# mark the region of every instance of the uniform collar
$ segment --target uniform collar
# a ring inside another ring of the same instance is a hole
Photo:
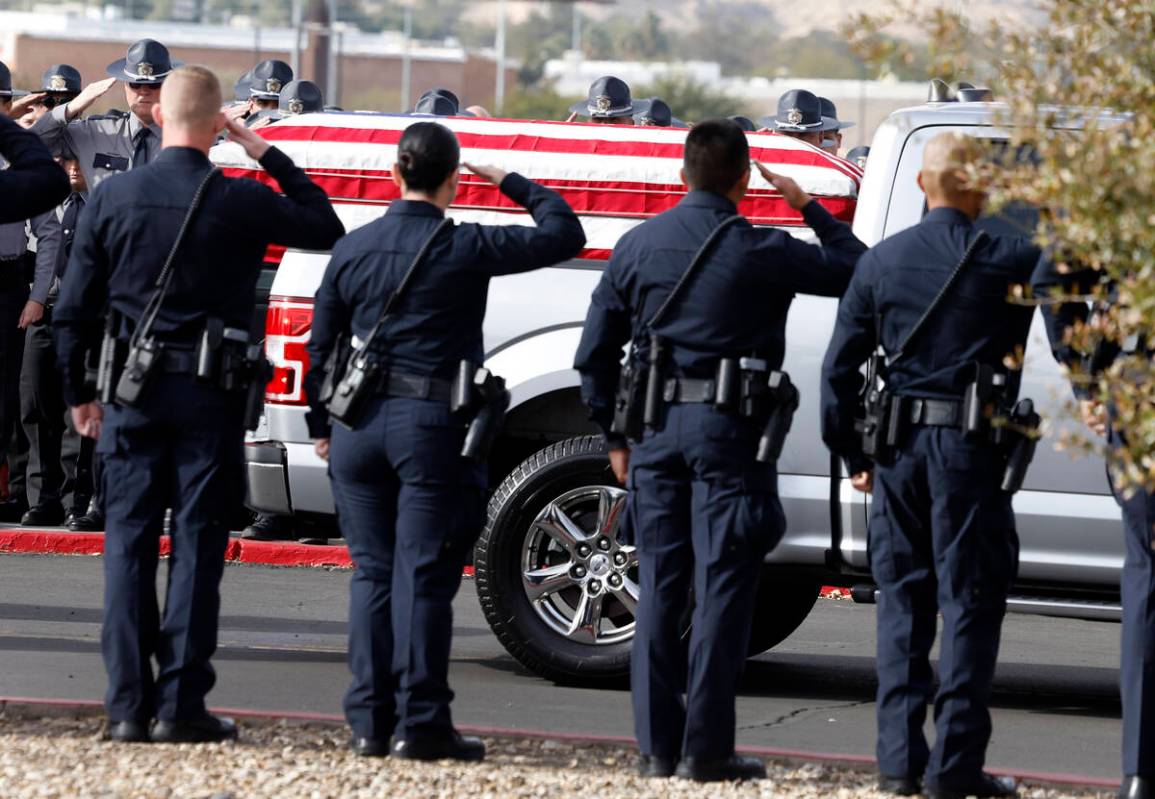
[[[130,112],[128,116],[128,125],[130,137],[134,138],[137,134],[145,125],[135,114]],[[162,132],[159,126],[154,123],[147,126],[158,142],[161,138]]]
[[[961,225],[969,227],[974,225],[973,220],[963,212],[954,208],[946,207],[940,207],[927,212],[922,221],[931,224],[938,224]]]
[[[444,212],[434,204],[425,201],[403,200],[395,200],[388,207],[386,214],[394,214],[434,218],[444,218]]]
[[[154,158],[152,162],[167,162],[197,166],[210,164],[208,157],[202,151],[188,147],[166,147],[161,150],[159,155]]]
[[[713,192],[702,190],[690,190],[678,204],[697,208],[707,208],[726,212],[731,215],[737,214],[737,207],[725,196]]]

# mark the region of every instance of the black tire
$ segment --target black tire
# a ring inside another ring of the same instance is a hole
[[[474,552],[476,589],[485,618],[501,644],[523,667],[549,680],[569,684],[619,683],[629,674],[630,642],[594,646],[569,640],[548,627],[539,617],[524,592],[521,579],[521,552],[530,525],[544,506],[570,490],[590,486],[616,486],[601,437],[589,436],[565,440],[539,451],[519,465],[499,486],[489,503],[487,523]],[[769,572],[760,580],[749,650],[751,656],[766,651],[784,640],[803,622],[818,598],[820,585],[812,580]]]
[[[630,644],[587,645],[572,641],[551,630],[536,614],[522,588],[520,555],[529,526],[543,507],[569,490],[592,485],[616,485],[601,437],[589,436],[565,440],[539,451],[518,466],[500,485],[490,500],[487,523],[476,546],[474,560],[477,593],[487,621],[502,646],[527,669],[555,682],[589,684],[621,681],[629,672]]]
[[[821,591],[821,584],[811,579],[786,575],[776,571],[766,571],[761,577],[755,601],[754,617],[748,650],[751,657],[773,648],[790,636],[805,620],[816,603]]]

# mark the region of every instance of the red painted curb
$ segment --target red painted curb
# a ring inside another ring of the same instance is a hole
[[[468,734],[490,737],[547,739],[576,743],[637,746],[633,737],[557,732],[533,729],[461,725],[458,729]],[[781,748],[739,745],[740,752],[774,759],[828,763],[839,763],[855,766],[874,766],[876,761],[873,757],[862,755],[798,750]],[[990,769],[992,773],[1035,783],[1096,788],[1116,788],[1119,781],[1077,774],[1040,772],[1014,769]],[[285,720],[345,724],[344,716],[336,714],[294,711],[273,711],[215,707],[212,712],[235,717],[266,721]],[[41,699],[26,697],[0,697],[0,708],[10,704],[22,706],[28,711],[37,712],[40,707],[49,712],[74,711],[79,714],[90,715],[100,712],[103,706],[101,702],[92,700]]]
[[[285,542],[253,541],[235,538],[230,540],[226,552],[226,561],[239,563],[284,566],[352,568],[352,562],[346,546],[309,545]],[[67,555],[99,555],[103,554],[104,536],[100,533],[77,533],[41,530],[20,529],[16,530],[0,530],[0,553]],[[161,556],[170,554],[171,542],[167,535],[160,540]]]

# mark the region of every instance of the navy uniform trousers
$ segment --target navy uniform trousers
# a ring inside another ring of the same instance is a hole
[[[448,674],[453,618],[452,606],[469,552],[479,536],[484,518],[485,469],[460,457],[465,427],[450,414],[447,403],[407,398],[373,399],[356,431],[334,425],[331,442],[330,474],[340,525],[355,566],[350,588],[349,665],[353,678],[343,705],[354,736],[381,739],[447,735],[452,728]]]
[[[227,513],[240,500],[243,489],[243,398],[197,383],[191,375],[158,375],[139,410],[106,405],[102,433],[96,448],[104,460],[103,487],[106,502],[104,623],[101,646],[110,680],[106,703],[111,722],[157,718],[171,722],[195,719],[205,712],[204,698],[216,681],[210,659],[216,650],[220,587],[228,538]],[[156,582],[159,548],[166,510],[171,508],[171,552],[163,619],[158,608]],[[159,666],[154,677],[151,659]]]
[[[1010,496],[999,489],[1005,463],[992,445],[966,439],[957,428],[915,427],[891,465],[876,466],[869,528],[871,569],[880,590],[877,612],[878,732],[877,757],[881,773],[890,776],[925,777],[928,784],[948,787],[973,781],[981,772],[992,728],[988,708],[1008,590],[1017,571],[1018,547]],[[938,692],[934,699],[936,737],[932,752],[923,733],[927,704],[934,690],[930,659],[939,611],[943,621]]]
[[[1155,495],[1138,490],[1127,497],[1112,486],[1116,499],[1122,508],[1125,538],[1125,557],[1121,581],[1123,614],[1120,681],[1123,716],[1123,774],[1155,778]],[[1113,446],[1119,443],[1118,434],[1112,431],[1108,442]]]
[[[649,432],[631,451],[627,520],[637,544],[640,591],[632,656],[631,683],[637,741],[643,755],[678,759],[681,755],[715,760],[734,753],[736,691],[747,655],[755,594],[764,556],[785,533],[785,519],[777,493],[776,466],[754,461],[760,431],[750,422],[719,413],[709,404],[682,404],[669,407],[662,430]],[[681,627],[693,588],[694,602],[688,656]]]

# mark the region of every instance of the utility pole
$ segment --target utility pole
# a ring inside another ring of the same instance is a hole
[[[406,0],[403,9],[403,32],[404,38],[402,60],[401,93],[401,108],[399,109],[402,113],[407,112],[412,108],[411,85],[412,63],[412,49],[413,4],[412,0]]]
[[[495,93],[495,111],[498,116],[502,114],[504,106],[505,92],[506,52],[506,19],[507,15],[506,0],[498,0],[498,15],[495,48],[497,61],[496,65],[497,71]]]

